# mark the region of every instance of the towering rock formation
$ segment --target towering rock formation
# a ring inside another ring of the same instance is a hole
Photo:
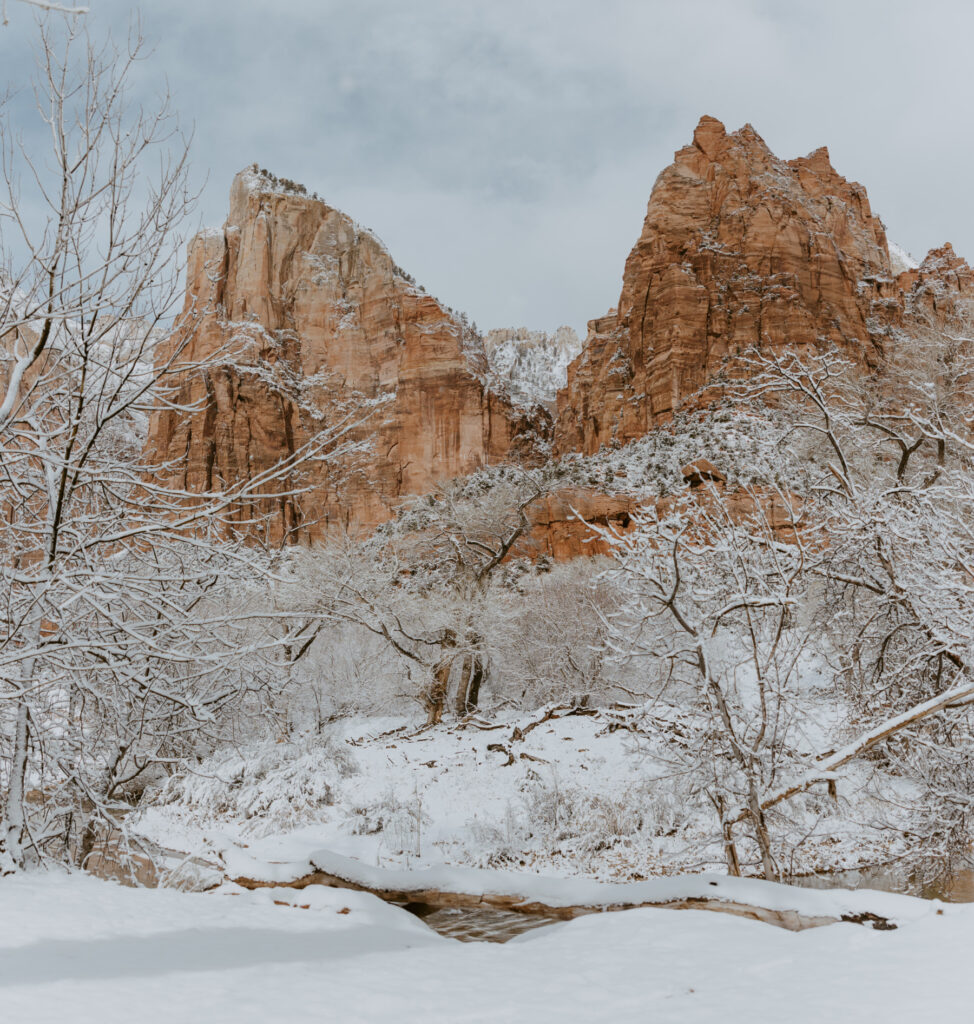
[[[441,481],[508,458],[531,459],[531,445],[551,429],[545,412],[515,409],[505,394],[487,388],[483,343],[462,321],[411,281],[375,236],[304,190],[251,168],[237,175],[232,185],[229,217],[223,230],[204,232],[190,244],[186,309],[200,311],[184,359],[218,361],[222,365],[182,375],[178,403],[196,409],[190,417],[175,410],[154,416],[148,446],[154,459],[168,462],[177,483],[195,492],[253,477],[292,452],[349,404],[378,399],[378,406],[356,436],[371,439],[371,448],[356,470],[347,459],[337,467],[309,467],[299,482],[312,487],[307,494],[281,501],[270,529],[275,536],[299,526],[313,537],[334,526],[368,529],[385,519],[402,496],[429,492]]]
[[[679,151],[654,185],[641,235],[626,262],[619,306],[591,323],[583,352],[569,367],[567,388],[559,394],[556,450],[593,452],[603,444],[633,440],[667,417],[714,374],[726,356],[756,345],[799,348],[833,343],[869,366],[879,360],[888,331],[918,304],[920,290],[928,308],[972,287],[971,270],[948,249],[932,254],[919,269],[895,273],[882,223],[872,214],[864,188],[836,173],[824,148],[792,161],[779,160],[749,125],[730,135],[714,118],[703,117],[690,145]]]
[[[313,464],[290,482],[309,488],[297,498],[257,503],[264,514],[272,504],[276,537],[295,529],[312,538],[336,527],[367,531],[387,517],[404,496],[430,492],[439,482],[500,461],[535,462],[551,435],[551,417],[535,401],[552,405],[551,381],[567,369],[567,383],[557,397],[556,454],[593,451],[641,437],[707,384],[727,356],[754,346],[803,348],[834,344],[867,367],[877,365],[896,330],[924,320],[938,322],[974,297],[974,271],[947,246],[932,251],[919,267],[889,243],[862,187],[834,171],[825,148],[789,162],[778,159],[749,125],[729,135],[718,121],[704,116],[692,139],[655,183],[640,238],[627,258],[618,308],[593,321],[580,355],[574,333],[565,327],[551,336],[520,329],[488,333],[487,346],[466,321],[417,288],[373,235],[303,189],[251,168],[236,177],[225,228],[199,235],[191,245],[186,310],[199,312],[185,357],[211,364],[178,377],[177,404],[196,410],[188,417],[177,409],[155,415],[150,428],[150,457],[168,462],[176,484],[196,492],[253,478],[298,447],[350,404],[377,403],[371,417],[353,436],[372,444],[359,463]],[[582,504],[595,520],[621,522],[629,516],[629,505],[591,493],[551,499],[538,509],[531,542],[559,557],[586,549],[569,510]]]

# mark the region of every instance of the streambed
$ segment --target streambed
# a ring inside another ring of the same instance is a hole
[[[872,867],[797,877],[791,880],[791,884],[814,889],[844,888],[849,889],[871,889],[957,903],[974,902],[974,869],[962,869],[935,883],[919,881],[915,876],[889,865],[878,865]]]
[[[531,930],[565,920],[555,915],[528,914],[488,907],[437,907],[426,904],[406,904],[404,908],[420,917],[430,928],[442,935],[464,942],[487,942],[502,943]]]
[[[402,905],[439,934],[465,942],[483,942],[504,943],[517,936],[534,929],[561,922],[565,919],[554,914],[525,913],[488,907],[439,907],[421,902]],[[843,888],[852,889],[872,889],[952,902],[974,902],[974,870],[961,870],[944,882],[936,885],[923,885],[902,872],[888,866],[877,866],[871,868],[795,878],[792,883],[808,888],[821,889]]]

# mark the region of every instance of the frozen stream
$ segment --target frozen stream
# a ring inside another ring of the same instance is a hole
[[[583,916],[554,927],[538,927],[511,943],[449,941],[425,927],[419,919],[367,893],[317,886],[193,893],[112,885],[79,873],[35,872],[0,881],[0,1020],[14,1024],[164,1024],[205,1021],[209,1024],[318,1024],[325,1020],[351,1024],[490,1024],[497,1021],[542,1024],[711,1024],[719,1020],[756,1024],[851,1022],[970,1024],[974,993],[969,953],[974,946],[974,904],[928,904],[887,894],[796,893],[796,905],[836,913],[862,905],[896,916],[900,926],[894,931],[836,925],[793,932],[723,913],[686,913],[654,908]],[[726,886],[761,903],[788,896],[766,882]]]
[[[894,867],[878,866],[870,868],[794,878],[793,884],[814,889],[846,888],[851,889],[870,889],[916,896],[956,903],[974,902],[974,870],[966,869],[958,871],[943,883],[923,884]]]
[[[407,904],[405,908],[419,917],[431,928],[442,935],[465,942],[486,942],[503,943],[516,936],[543,926],[557,923],[563,919],[553,915],[527,914],[492,908],[438,908],[423,904]]]
[[[573,915],[569,912],[526,913],[489,906],[448,906],[417,902],[402,903],[396,900],[395,905],[407,910],[439,935],[463,942],[505,943],[517,936],[545,926],[565,921]],[[792,884],[806,889],[827,890],[870,890],[935,899],[951,903],[974,903],[974,870],[967,869],[956,872],[946,883],[939,885],[924,885],[894,865],[880,865],[870,868],[794,878]],[[115,846],[109,845],[100,851],[98,860],[90,866],[102,877],[122,878],[130,883],[153,886],[158,883],[154,873],[143,878],[140,869],[145,858],[136,856],[135,863],[121,863]],[[136,879],[131,878],[134,869]]]
[[[439,934],[465,942],[484,942],[503,943],[526,932],[565,920],[553,914],[546,915],[528,914],[486,907],[466,908],[446,908],[415,903],[404,906]],[[866,870],[841,872],[830,875],[812,876],[796,879],[796,884],[815,889],[849,888],[895,892],[958,903],[974,902],[974,870],[959,871],[945,886],[921,886],[888,868],[878,867]]]

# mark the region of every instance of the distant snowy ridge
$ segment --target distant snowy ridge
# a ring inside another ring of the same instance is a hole
[[[507,387],[515,401],[525,405],[540,404],[553,405],[558,390],[566,385],[568,364],[581,352],[582,344],[572,327],[562,326],[552,333],[530,330],[525,327],[489,330],[484,340],[490,376]]]

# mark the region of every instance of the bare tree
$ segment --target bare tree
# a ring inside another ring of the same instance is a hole
[[[506,586],[495,587],[482,628],[487,635],[493,671],[494,691],[520,706],[531,707],[550,701],[569,701],[573,706],[645,697],[628,686],[620,675],[613,672],[607,654],[608,621],[625,595],[606,571],[607,558],[590,557],[554,564],[540,557],[529,570],[510,580]]]
[[[728,871],[739,875],[742,863],[733,829],[742,820],[756,847],[765,878],[778,879],[781,874],[764,805],[765,794],[802,764],[800,662],[808,642],[808,630],[798,623],[808,584],[809,539],[805,534],[801,505],[780,492],[748,492],[730,501],[720,488],[709,485],[666,507],[636,514],[631,532],[599,531],[613,546],[619,590],[629,595],[622,613],[612,619],[611,647],[616,658],[644,663],[642,688],[651,698],[646,720],[652,724],[661,708],[690,710],[691,740],[668,722],[658,733],[681,775],[693,777],[718,816]],[[738,819],[731,818],[739,800],[747,809]]]
[[[185,358],[200,310],[176,311],[181,298],[182,230],[192,206],[186,138],[180,135],[166,100],[152,113],[127,104],[127,83],[145,45],[136,33],[124,47],[96,47],[73,20],[41,25],[36,99],[52,148],[44,158],[15,145],[9,122],[3,126],[0,282],[0,576],[3,582],[0,622],[0,767],[4,784],[0,856],[7,868],[57,849],[82,859],[91,847],[98,820],[119,823],[126,792],[151,768],[172,763],[218,733],[222,716],[268,678],[259,665],[286,644],[290,625],[267,611],[254,588],[275,574],[275,552],[247,543],[251,525],[239,513],[273,493],[293,491],[296,470],[307,460],[341,460],[361,446],[360,417],[349,405],[323,420],[320,432],[282,461],[218,493],[192,494],[165,486],[165,467],[152,462],[145,449],[146,423],[159,410],[173,411],[178,382],[207,368]],[[223,350],[212,361],[233,359]]]
[[[938,797],[927,806],[944,819],[957,820],[944,795],[944,779],[954,777],[953,808],[970,805],[973,794],[962,786],[964,775],[948,768],[969,755],[970,707],[974,697],[972,673],[974,536],[968,513],[974,492],[974,451],[970,400],[974,355],[969,321],[962,316],[946,324],[894,335],[884,365],[871,377],[833,352],[805,355],[752,353],[746,357],[747,376],[734,389],[739,400],[773,401],[784,428],[781,444],[797,443],[805,478],[792,468],[793,486],[809,497],[809,512],[822,537],[820,556],[807,567],[824,585],[823,632],[830,636],[845,693],[866,723],[855,733],[841,737],[794,778],[770,789],[760,803],[765,811],[803,792],[870,753],[881,756],[892,771],[910,773]],[[958,831],[928,822],[921,830],[957,837]],[[751,812],[742,806],[730,818],[742,822]],[[922,809],[917,806],[912,816],[915,831]]]
[[[476,475],[443,486],[436,494],[414,499],[367,541],[333,546],[329,552],[316,556],[314,575],[324,596],[307,610],[308,622],[345,621],[383,638],[400,659],[431,726],[441,721],[452,696],[454,712],[460,717],[476,708],[489,677],[488,643],[484,632],[491,587],[521,543],[527,545],[530,526],[528,510],[547,487],[541,474],[508,467],[498,473]]]

